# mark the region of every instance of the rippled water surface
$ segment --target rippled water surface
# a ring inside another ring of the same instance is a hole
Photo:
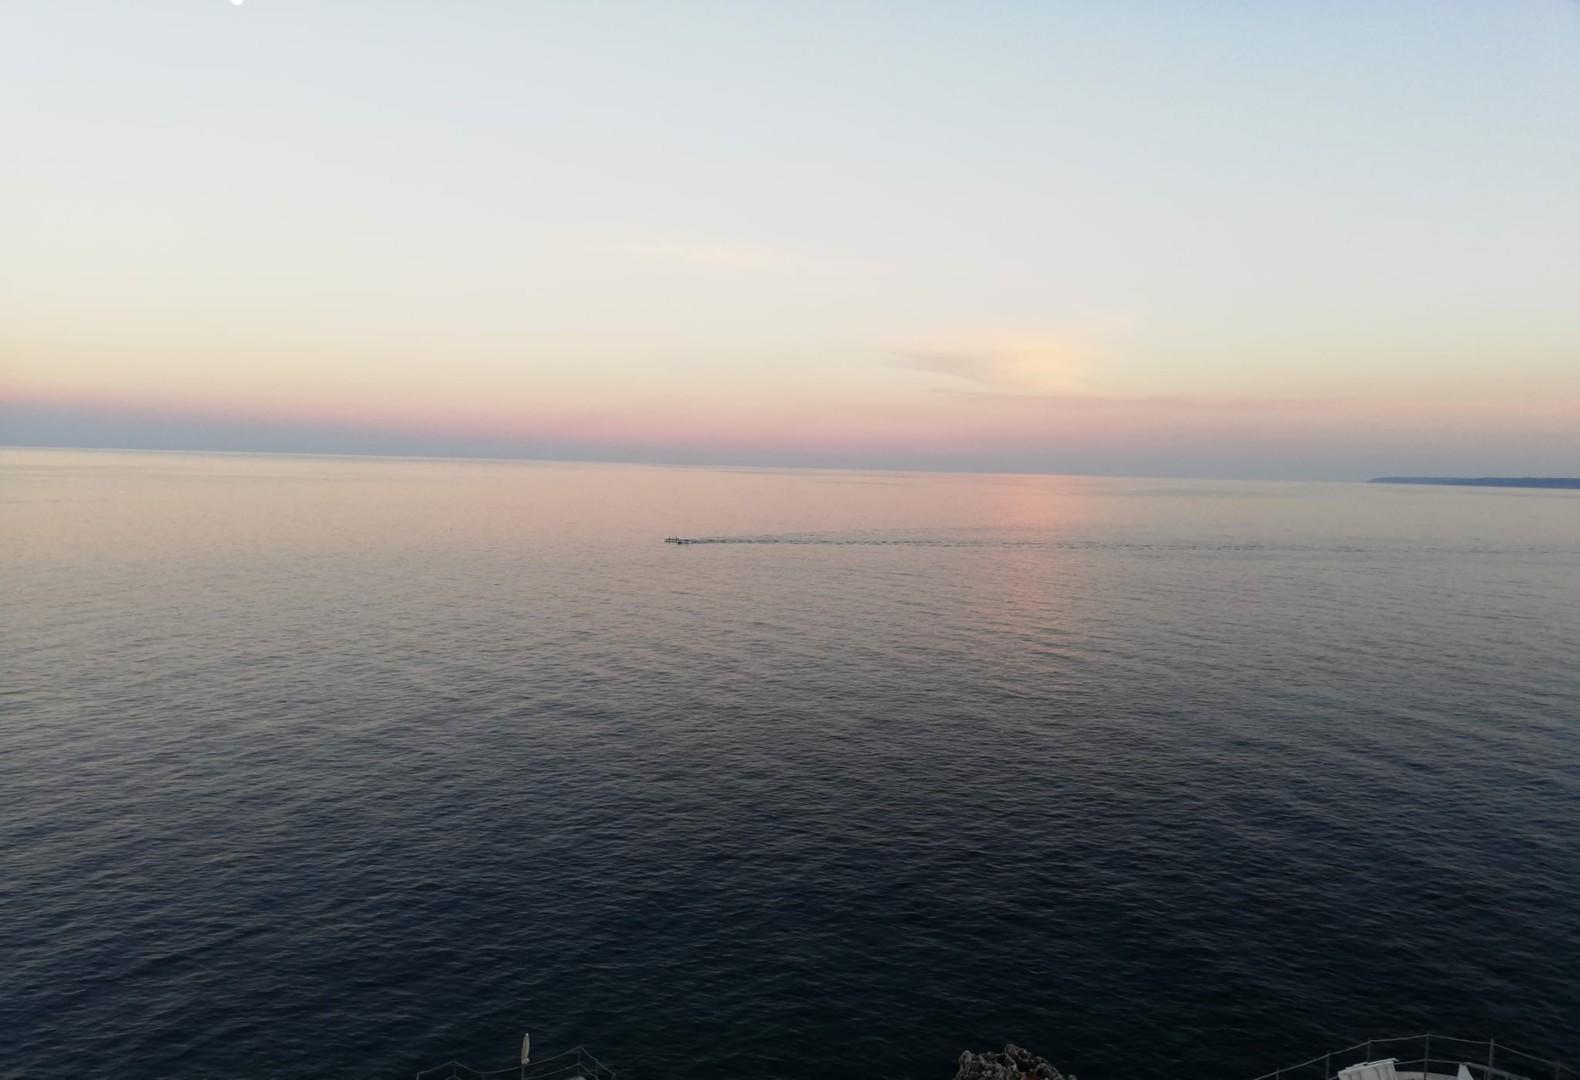
[[[1089,1080],[1249,1077],[1338,1041],[1429,1029],[1498,1039],[1580,1061],[1580,495],[1564,492],[415,461],[6,451],[0,454],[4,598],[0,741],[0,1075],[20,1077],[401,1077],[447,1058],[506,1063],[524,1027],[545,1050],[584,1041],[628,1079],[948,1077],[959,1049],[1018,1040]],[[664,545],[669,534],[746,542]]]

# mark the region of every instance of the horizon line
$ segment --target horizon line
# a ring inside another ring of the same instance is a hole
[[[970,469],[934,469],[833,464],[821,465],[792,465],[737,462],[706,463],[570,457],[508,457],[478,454],[414,454],[297,450],[162,448],[126,446],[82,446],[62,444],[25,444],[0,441],[0,451],[14,450],[197,456],[271,457],[498,464],[593,465],[646,468],[726,471],[851,472],[907,475],[1100,479],[1120,479],[1162,481],[1228,481],[1246,483],[1338,484],[1366,484],[1378,479],[1265,477],[1196,474],[1170,476],[1142,473],[1113,473]]]

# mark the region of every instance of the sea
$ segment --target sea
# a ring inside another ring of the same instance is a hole
[[[960,1051],[1022,1044],[1084,1080],[1246,1080],[1357,1040],[1430,1032],[1488,1040],[1580,1066],[1580,492],[1511,489],[10,449],[0,453],[0,1078],[402,1078],[447,1060],[506,1067],[528,1031],[537,1056],[582,1044],[626,1080],[950,1080]]]

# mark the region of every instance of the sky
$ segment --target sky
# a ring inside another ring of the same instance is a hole
[[[546,2],[471,0],[4,0],[0,29],[0,442],[24,445],[512,456],[652,462],[1346,479],[1382,474],[1580,474],[1580,3],[1575,0],[1184,2]]]

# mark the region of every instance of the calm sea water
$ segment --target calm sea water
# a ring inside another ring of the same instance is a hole
[[[1558,492],[344,459],[7,451],[0,454],[4,716],[0,741],[0,1075],[15,1077],[400,1077],[449,1058],[507,1063],[524,1028],[544,1050],[585,1042],[624,1078],[945,1078],[961,1048],[1021,1041],[1089,1080],[1149,1077],[1245,1078],[1353,1038],[1431,1030],[1498,1039],[1580,1063],[1580,495]],[[665,546],[672,533],[762,542]]]

